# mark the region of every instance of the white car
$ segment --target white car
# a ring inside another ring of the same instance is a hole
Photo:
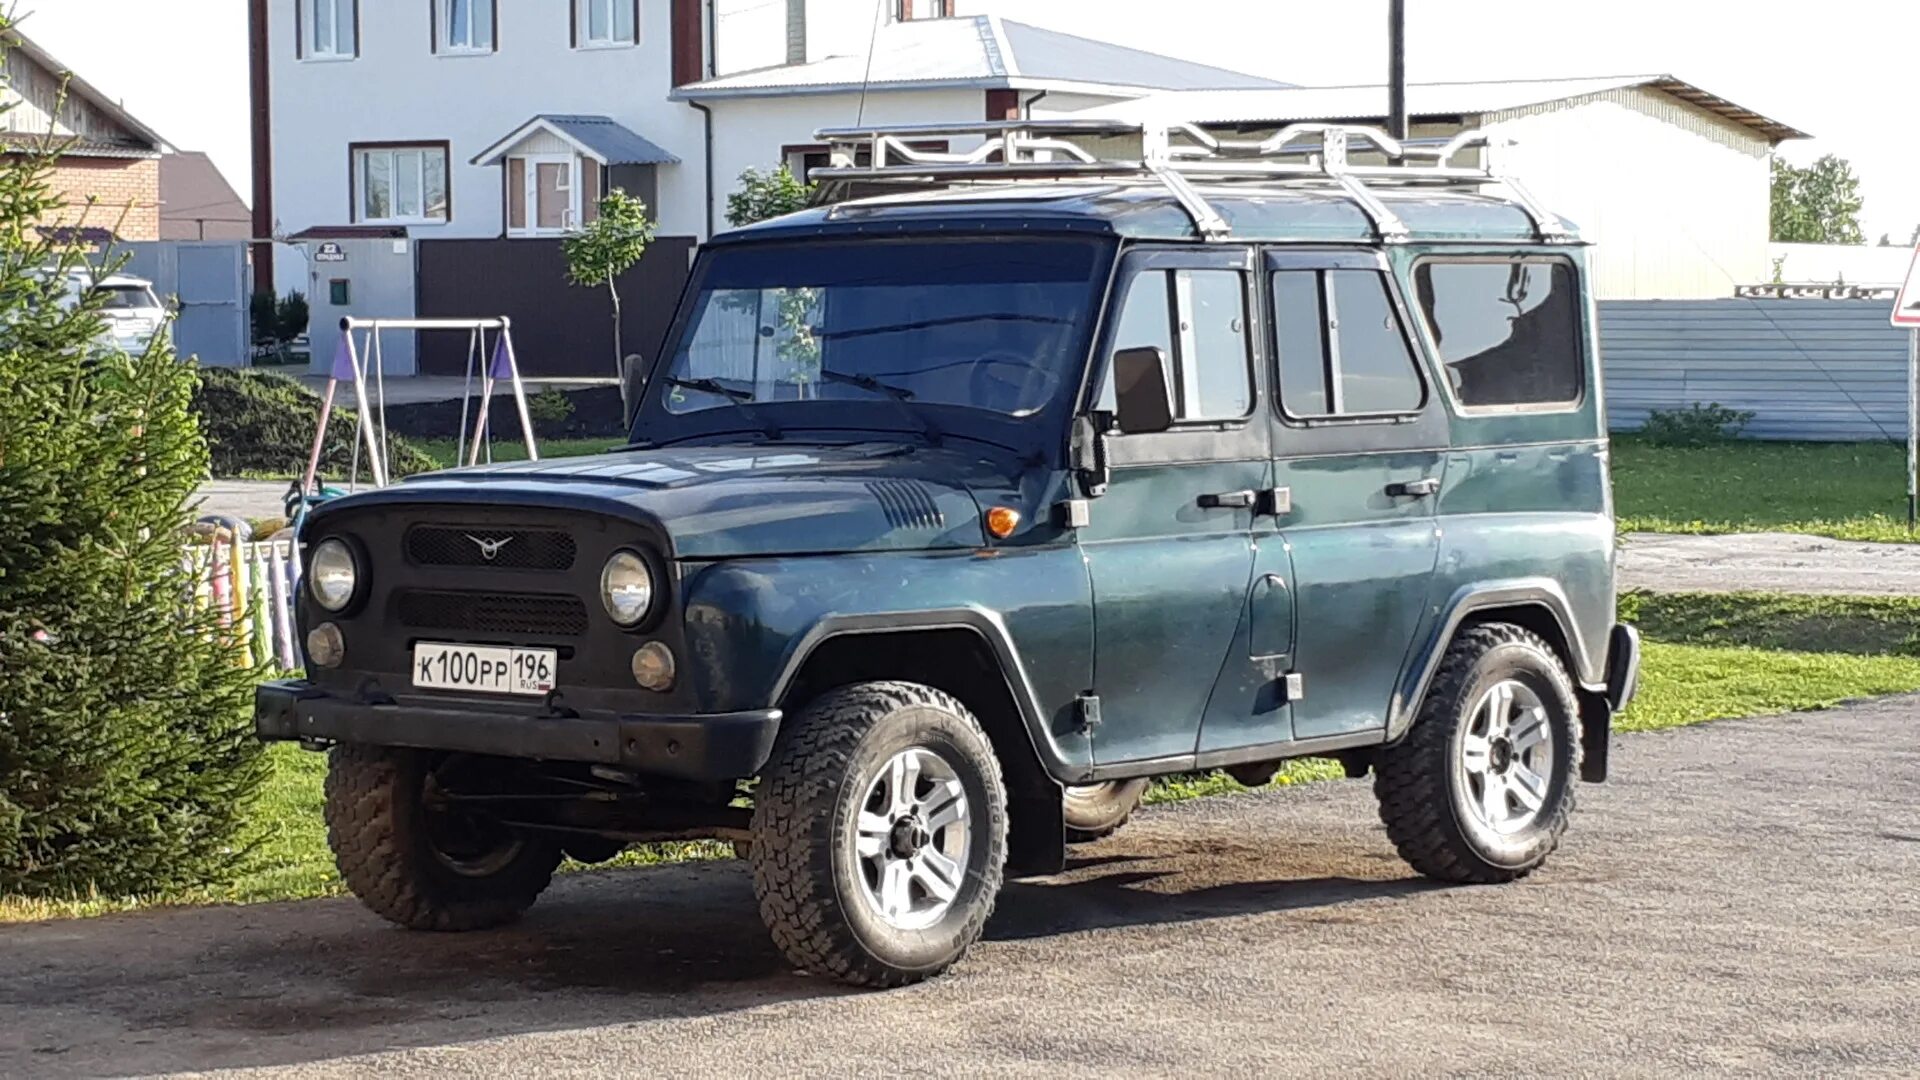
[[[84,297],[100,297],[99,315],[103,324],[96,344],[136,354],[144,352],[156,334],[163,332],[171,314],[154,292],[151,281],[130,275],[114,274],[99,276],[85,267],[64,271],[65,287],[62,303],[70,308]]]

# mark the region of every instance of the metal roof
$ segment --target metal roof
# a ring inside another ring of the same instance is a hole
[[[784,236],[828,236],[872,229],[890,234],[924,229],[948,236],[1005,231],[1094,233],[1141,239],[1192,241],[1202,239],[1190,215],[1164,186],[1151,181],[1095,181],[964,187],[878,196],[809,209],[717,236],[714,243]],[[1194,185],[1229,225],[1233,242],[1379,243],[1375,224],[1352,198],[1337,187],[1238,183]],[[1506,199],[1454,191],[1381,188],[1375,193],[1407,227],[1410,242],[1538,243],[1533,221],[1520,206]]]
[[[543,114],[533,117],[473,159],[472,164],[486,166],[495,164],[526,137],[538,131],[545,131],[573,145],[578,152],[607,166],[679,163],[679,158],[609,117],[595,115]]]
[[[1748,110],[1672,75],[1654,74],[1569,79],[1492,81],[1412,84],[1408,88],[1408,110],[1412,119],[1459,119],[1642,86],[1660,91],[1750,129],[1774,142],[1811,137],[1805,132]],[[1383,84],[1327,87],[1295,87],[1249,90],[1170,90],[1130,102],[1088,110],[1082,115],[1186,120],[1210,124],[1278,124],[1310,120],[1377,122],[1385,116],[1388,92]]]
[[[806,64],[777,66],[732,74],[684,86],[674,92],[674,97],[695,99],[855,91],[866,85],[878,89],[945,88],[1118,88],[1133,92],[1211,88],[1280,88],[1287,83],[1016,22],[992,15],[892,21],[875,32],[870,66],[866,52],[828,57]]]

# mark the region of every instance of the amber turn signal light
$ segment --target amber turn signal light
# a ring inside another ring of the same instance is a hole
[[[997,506],[989,510],[985,518],[987,532],[996,539],[1003,539],[1011,535],[1020,522],[1020,515],[1017,511],[1007,507]]]

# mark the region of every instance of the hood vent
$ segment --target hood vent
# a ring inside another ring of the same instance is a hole
[[[937,529],[945,527],[945,518],[933,495],[926,486],[916,481],[889,479],[867,482],[867,489],[879,503],[888,522],[896,528],[917,529]]]

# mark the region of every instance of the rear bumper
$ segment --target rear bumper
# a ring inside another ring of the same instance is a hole
[[[756,775],[769,758],[782,713],[777,709],[718,714],[573,717],[542,715],[528,711],[457,706],[427,707],[356,701],[329,693],[303,680],[282,680],[261,685],[256,691],[254,723],[258,737],[267,741],[311,740],[454,751],[515,758],[607,764],[651,775],[698,780],[744,779]]]

